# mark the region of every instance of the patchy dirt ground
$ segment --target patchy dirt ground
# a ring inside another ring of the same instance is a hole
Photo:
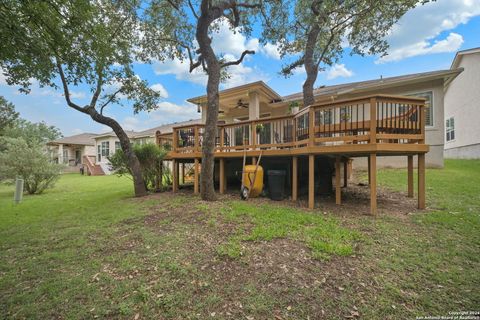
[[[113,177],[86,177],[67,175],[60,180],[58,188],[40,197],[31,197],[20,206],[11,205],[11,192],[0,187],[1,234],[0,285],[0,315],[10,319],[249,319],[414,319],[418,316],[442,317],[454,312],[476,310],[480,299],[480,241],[479,162],[449,162],[444,170],[429,170],[427,177],[430,210],[417,212],[415,200],[407,198],[405,193],[379,188],[379,213],[376,218],[369,215],[368,187],[352,183],[343,192],[343,205],[335,206],[333,197],[318,197],[316,210],[301,209],[304,199],[296,203],[289,201],[274,202],[264,198],[240,201],[237,192],[223,196],[215,203],[203,202],[189,190],[174,194],[167,192],[138,199],[131,199],[131,182]],[[379,171],[379,183],[401,191],[405,185],[405,170]]]
[[[377,266],[369,261],[369,257],[363,256],[365,241],[360,241],[355,249],[355,253],[348,257],[333,257],[325,261],[313,259],[308,248],[299,241],[279,238],[268,241],[242,241],[240,257],[234,259],[220,255],[216,249],[227,241],[228,237],[237,232],[238,225],[225,220],[219,212],[231,201],[238,201],[239,196],[234,193],[220,196],[219,202],[207,203],[192,195],[191,190],[185,189],[178,194],[167,193],[152,195],[151,199],[158,200],[159,205],[151,208],[151,213],[143,218],[144,225],[159,234],[177,233],[179,225],[186,226],[186,230],[183,249],[186,261],[182,261],[198,271],[197,277],[191,277],[191,282],[201,287],[206,285],[209,290],[198,290],[195,294],[195,300],[207,299],[212,292],[221,299],[221,303],[212,306],[208,313],[212,316],[235,319],[242,318],[250,319],[265,318],[286,319],[293,318],[312,319],[359,318],[362,314],[360,309],[372,303],[371,299],[377,296],[384,286],[375,276]],[[369,216],[369,187],[359,184],[352,184],[342,191],[343,204],[339,206],[335,205],[333,197],[318,197],[317,209],[310,214],[338,217],[345,226],[359,230],[366,236],[375,232],[372,223],[376,218]],[[416,200],[409,199],[403,194],[382,190],[378,191],[379,216],[388,215],[404,221],[403,217],[415,211]],[[252,205],[261,205],[267,203],[272,206],[295,207],[306,205],[306,201],[302,199],[297,203],[287,201],[274,202],[266,198],[249,199]],[[244,227],[248,228],[249,222],[244,220]]]

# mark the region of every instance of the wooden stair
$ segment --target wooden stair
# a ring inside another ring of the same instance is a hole
[[[83,159],[83,163],[85,166],[87,175],[96,176],[105,175],[104,171],[103,170],[100,165],[95,164],[88,156],[84,156]]]

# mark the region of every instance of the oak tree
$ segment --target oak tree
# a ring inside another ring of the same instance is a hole
[[[395,23],[411,8],[429,1],[407,0],[390,1],[376,0],[296,0],[294,13],[290,18],[289,23],[285,23],[281,29],[271,35],[272,39],[279,41],[281,56],[293,55],[297,58],[283,67],[281,73],[288,77],[296,69],[303,66],[306,72],[306,79],[303,84],[303,106],[314,104],[314,86],[319,72],[324,71],[326,66],[332,65],[341,57],[345,50],[345,46],[349,46],[352,54],[364,55],[368,54],[372,55],[376,54],[385,55],[388,48],[386,37]]]
[[[260,22],[264,34],[274,31],[275,21],[270,21],[274,16],[277,21],[282,21],[288,13],[285,9],[287,1],[267,0],[170,0],[154,2],[149,11],[151,23],[158,27],[149,30],[159,30],[158,25],[164,26],[160,33],[146,32],[146,37],[152,48],[151,53],[161,60],[173,57],[189,60],[189,71],[192,72],[198,68],[202,69],[208,77],[206,88],[207,97],[206,118],[202,149],[201,197],[205,200],[216,200],[213,181],[214,169],[214,153],[219,107],[219,86],[223,75],[228,71],[228,67],[241,64],[246,56],[254,54],[254,50],[246,49],[236,59],[228,60],[219,52],[215,52],[212,44],[212,40],[221,23],[227,22],[231,30],[235,32],[240,32],[246,36],[250,36],[255,22]],[[155,48],[161,48],[156,55]],[[165,54],[170,51],[170,55]]]
[[[142,177],[140,164],[130,145],[129,138],[119,122],[109,115],[107,109],[111,106],[127,105],[132,107],[134,113],[155,109],[160,98],[158,93],[149,88],[147,82],[139,78],[133,70],[133,62],[143,58],[141,47],[143,30],[141,15],[141,1],[133,0],[52,0],[38,1],[34,0],[18,1],[5,0],[0,3],[0,65],[8,84],[20,86],[21,91],[28,93],[33,83],[61,90],[69,107],[87,115],[96,122],[109,126],[119,138],[121,146],[128,159],[128,164],[132,172],[135,195],[142,196],[146,194],[145,184]],[[91,93],[88,104],[81,105],[71,96],[72,88],[87,88]]]

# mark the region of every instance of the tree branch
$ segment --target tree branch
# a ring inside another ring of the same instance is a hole
[[[179,11],[179,6],[171,0],[167,0],[168,3],[173,7],[174,7],[175,10]]]
[[[239,7],[246,8],[250,9],[261,8],[261,4],[260,3],[256,4],[242,3],[237,3],[236,6]],[[235,2],[234,0],[233,2]]]
[[[194,8],[191,2],[191,0],[188,0],[188,4],[190,8],[192,13],[197,20],[199,19],[199,17]]]
[[[99,66],[101,67],[97,67],[97,71],[98,77],[96,88],[89,105],[90,108],[95,108],[97,101],[102,89],[103,83],[103,66]]]
[[[303,55],[301,58],[290,64],[283,67],[281,71],[282,74],[286,76],[287,75],[291,74],[292,70],[293,70],[303,65],[305,60]]]
[[[241,55],[241,57],[237,60],[228,62],[221,64],[221,68],[227,67],[233,65],[239,65],[243,61],[245,56],[248,54],[255,54],[255,51],[251,50],[245,50]]]
[[[117,94],[121,92],[122,88],[119,89],[112,94],[106,102],[101,105],[100,110],[100,114],[103,115],[103,110],[109,103],[113,101]]]
[[[329,48],[335,36],[335,33],[332,29],[330,35],[330,36],[328,41],[326,45],[325,45],[321,54],[316,64],[317,68],[318,68],[320,64],[323,60],[325,55]]]
[[[68,106],[81,112],[86,113],[86,109],[76,104],[71,101],[70,96],[68,85],[62,66],[60,62],[56,56],[56,64],[61,80],[64,92],[65,98],[67,102]]]
[[[190,73],[195,69],[200,66],[203,62],[203,58],[200,54],[198,59],[195,63],[192,56],[191,49],[189,46],[181,46],[184,47],[187,51],[190,63],[189,73],[190,71]]]

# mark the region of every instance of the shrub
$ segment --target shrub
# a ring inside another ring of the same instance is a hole
[[[133,145],[133,150],[139,161],[142,169],[142,173],[147,190],[157,190],[161,188],[164,183],[164,177],[160,178],[161,174],[165,175],[166,172],[161,168],[162,162],[167,152],[162,148],[153,143],[141,144],[143,145],[137,144]],[[112,171],[119,175],[124,175],[128,174],[131,175],[131,173],[126,156],[122,150],[117,150],[112,156],[108,157]]]
[[[63,166],[51,162],[44,146],[40,144],[36,144],[28,143],[22,138],[1,137],[1,143],[5,148],[0,154],[0,181],[12,182],[16,177],[20,177],[24,179],[24,190],[30,194],[39,194],[49,188],[53,187],[60,175]]]

